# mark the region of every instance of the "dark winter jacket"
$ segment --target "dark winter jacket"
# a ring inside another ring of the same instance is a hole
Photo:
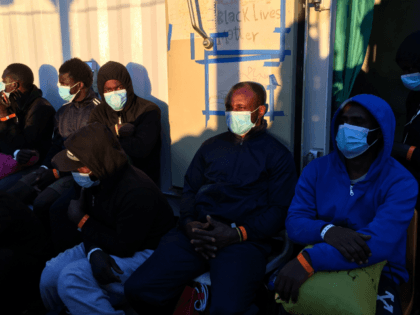
[[[238,226],[244,226],[247,232],[248,240],[264,240],[284,229],[287,211],[294,194],[294,190],[297,179],[295,167],[292,156],[288,149],[273,137],[266,132],[267,125],[265,119],[263,124],[252,129],[243,139],[229,131],[211,138],[203,143],[197,152],[188,169],[185,178],[181,210],[180,225],[182,226],[190,220],[205,222],[207,214],[228,224],[234,223]]]
[[[37,258],[42,261],[46,261],[52,257],[52,248],[43,225],[29,208],[14,197],[0,190],[0,248],[6,248],[22,252]]]
[[[100,179],[100,185],[86,189],[87,199],[85,212],[90,216],[82,228],[83,241],[87,252],[94,247],[98,247],[110,254],[125,257],[131,256],[137,251],[156,248],[162,236],[170,230],[174,224],[173,213],[171,208],[160,190],[146,174],[138,169],[128,164],[127,157],[117,139],[107,127],[98,123],[94,123],[86,126],[73,133],[64,143],[65,147],[70,151]],[[55,160],[57,156],[53,160],[53,166]]]
[[[51,159],[64,148],[64,144],[63,144],[67,137],[77,130],[87,125],[91,112],[96,106],[100,104],[100,100],[96,97],[95,93],[91,88],[85,98],[79,102],[74,101],[63,105],[57,112],[54,119],[54,134],[50,150],[48,151],[47,155],[42,164],[51,169]]]
[[[53,129],[55,110],[47,100],[42,97],[42,91],[34,86],[17,101],[11,96],[11,105],[8,109],[9,113],[16,113],[17,117],[0,123],[0,152],[11,155],[17,150],[22,149],[31,149],[38,150],[40,154],[40,162],[45,157],[50,147]]]
[[[89,122],[98,122],[107,126],[115,133],[115,124],[131,123],[136,127],[135,131],[133,135],[128,137],[120,137],[119,140],[125,152],[131,158],[133,165],[145,172],[155,183],[159,183],[160,163],[161,131],[161,111],[157,105],[134,94],[131,78],[127,70],[122,64],[110,61],[100,68],[98,75],[98,89],[102,100],[105,100],[104,95],[104,86],[106,81],[111,80],[118,80],[123,84],[127,92],[127,101],[125,107],[120,111],[115,111],[104,101],[93,110]]]

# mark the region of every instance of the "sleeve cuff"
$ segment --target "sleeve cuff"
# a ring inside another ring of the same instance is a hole
[[[48,169],[48,167],[44,165],[39,166],[42,167],[46,169]]]
[[[100,248],[94,248],[88,252],[87,257],[87,258],[90,263],[90,258],[92,253],[99,250],[102,251],[102,249]]]
[[[17,154],[18,154],[20,150],[16,150],[13,154],[13,158],[16,160]]]

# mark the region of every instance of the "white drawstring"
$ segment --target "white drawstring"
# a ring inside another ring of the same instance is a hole
[[[201,284],[201,290],[205,298],[197,300],[194,303],[194,307],[197,311],[201,312],[205,311],[208,299],[208,289],[207,285],[205,285]],[[200,294],[200,291],[196,286],[195,290]],[[199,306],[197,306],[197,303],[199,303]]]

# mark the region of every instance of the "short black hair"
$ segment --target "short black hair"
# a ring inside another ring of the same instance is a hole
[[[16,81],[19,81],[25,89],[29,89],[32,87],[34,80],[34,76],[32,70],[27,66],[23,64],[19,63],[13,63],[8,66],[5,70],[8,73],[5,75]]]
[[[265,105],[266,103],[266,99],[267,97],[265,88],[259,83],[250,81],[245,81],[247,82],[241,82],[234,85],[230,90],[227,95],[225,99],[225,104],[226,106],[230,105],[232,95],[235,91],[244,87],[248,87],[256,94],[259,105]]]
[[[91,88],[93,81],[93,76],[92,71],[88,64],[84,62],[78,58],[72,58],[63,63],[59,69],[59,73],[62,74],[68,73],[71,78],[77,82],[83,82],[86,88]]]
[[[401,62],[407,62],[413,64],[415,67],[420,68],[420,30],[416,31],[416,32],[412,33],[405,38],[398,49],[396,56],[396,61],[398,65]]]

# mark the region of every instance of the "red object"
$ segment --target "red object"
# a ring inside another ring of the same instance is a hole
[[[314,270],[310,264],[307,261],[304,257],[302,253],[300,253],[297,257],[297,258],[301,265],[302,265],[309,275],[310,278],[314,273]]]
[[[197,315],[201,314],[196,310],[195,311],[194,305],[195,301],[199,300],[204,298],[204,294],[200,293],[200,295],[194,288],[190,286],[186,286],[177,304],[175,311],[172,315]]]

